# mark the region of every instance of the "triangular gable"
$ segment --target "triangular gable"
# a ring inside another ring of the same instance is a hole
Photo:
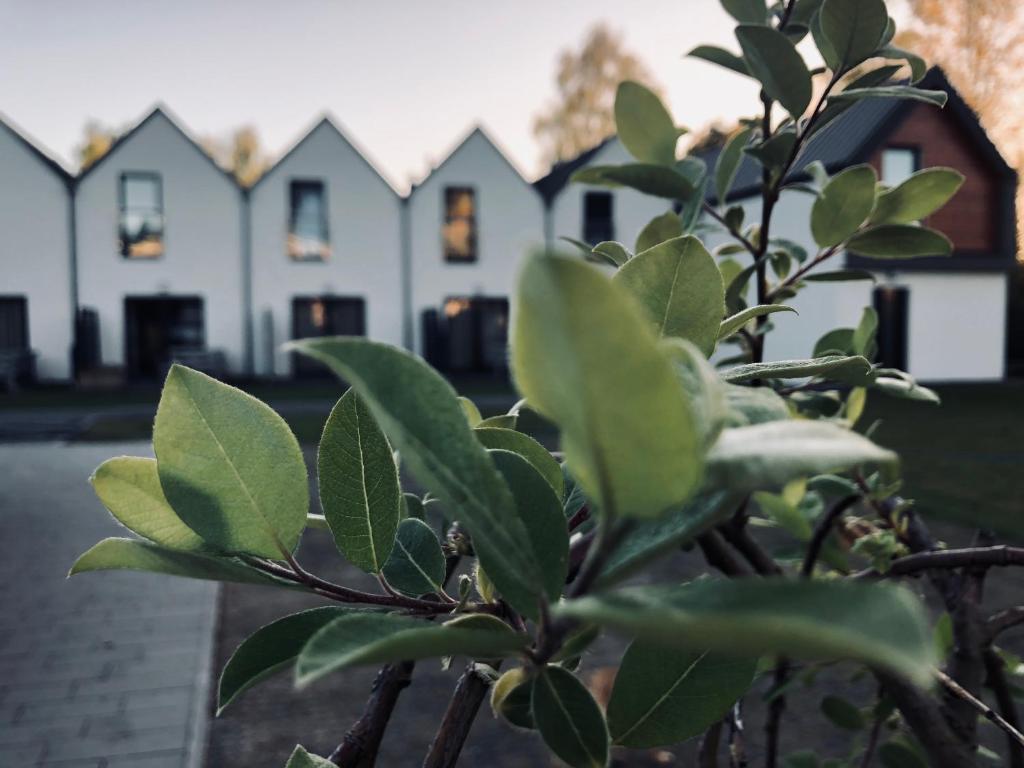
[[[483,139],[495,154],[521,183],[532,191],[537,192],[534,186],[528,182],[517,166],[483,126],[478,124],[471,129],[454,147],[439,164],[432,169],[420,182],[412,186],[409,197],[413,196],[430,182],[440,170],[450,163],[474,138],[479,137]]]
[[[11,137],[64,182],[69,184],[73,175],[56,159],[47,151],[41,148],[41,146],[24,132],[14,126],[5,115],[0,114],[0,128],[6,131]]]

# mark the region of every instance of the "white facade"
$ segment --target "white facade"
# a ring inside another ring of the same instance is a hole
[[[550,239],[549,246],[564,250],[572,247],[558,240],[562,236],[584,241],[584,197],[589,192],[608,192],[612,198],[612,219],[615,239],[633,252],[636,239],[642,229],[655,217],[671,210],[671,202],[642,194],[627,188],[605,189],[570,182],[559,191],[551,203],[547,213],[547,234]],[[618,165],[636,161],[629,154],[618,139],[614,138],[605,143],[583,167],[602,165]]]
[[[1001,272],[929,272],[898,269],[899,261],[876,260],[877,286],[908,289],[907,366],[909,374],[924,382],[999,379],[1005,375],[1005,356],[1008,276]],[[771,319],[777,330],[768,336],[764,353],[768,360],[799,359],[811,356],[816,340],[828,330],[839,327],[856,327],[864,307],[872,306],[875,285],[868,281],[811,283],[793,299],[785,301],[800,313],[776,313]],[[813,256],[817,249],[808,230],[813,197],[799,192],[784,192],[773,214],[772,236],[791,240],[803,246]],[[736,201],[744,207],[746,223],[760,220],[760,198]],[[814,271],[823,272],[844,267],[844,254],[837,254]],[[729,241],[725,234],[708,238],[709,248]]]
[[[259,375],[290,375],[293,356],[281,351],[281,344],[293,337],[293,300],[329,298],[361,299],[365,308],[365,332],[368,337],[397,345],[403,344],[402,252],[401,243],[401,198],[329,119],[322,120],[258,182],[250,193],[251,260],[255,371]],[[329,252],[322,260],[297,260],[289,256],[287,246],[291,212],[291,189],[294,182],[312,182],[322,184]]]
[[[126,361],[126,298],[192,297],[201,299],[205,348],[224,353],[229,373],[245,373],[247,309],[244,288],[242,193],[235,183],[181,130],[163,110],[158,108],[114,145],[111,151],[81,177],[75,195],[79,295],[79,305],[98,312],[101,360],[104,365],[123,366]],[[157,173],[162,188],[164,253],[154,258],[125,258],[119,251],[120,186],[122,173]]]
[[[0,264],[0,299],[23,300],[27,308],[27,326],[28,344],[35,354],[36,375],[43,380],[66,380],[70,378],[73,335],[70,217],[70,196],[66,177],[14,130],[0,121]]]
[[[428,310],[443,311],[446,300],[455,297],[471,297],[487,299],[511,299],[523,257],[544,244],[544,212],[541,198],[482,130],[477,128],[412,192],[408,202],[411,306],[416,351],[423,353],[423,314]],[[444,254],[445,195],[448,188],[470,188],[475,196],[476,259],[459,264],[446,261]]]

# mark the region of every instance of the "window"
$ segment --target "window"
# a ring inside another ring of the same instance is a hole
[[[447,187],[444,191],[445,215],[442,233],[445,261],[459,263],[475,262],[477,258],[477,235],[475,190],[467,187]]]
[[[605,241],[614,241],[613,206],[613,197],[611,192],[588,192],[584,194],[583,207],[583,240],[592,245]]]
[[[161,177],[155,173],[128,172],[120,175],[119,249],[122,256],[131,259],[148,259],[161,257],[164,252],[164,221]]]
[[[920,169],[920,163],[919,152],[912,148],[887,148],[882,151],[881,162],[881,180],[890,187],[900,184]]]
[[[19,352],[28,350],[27,300],[22,296],[0,296],[0,352]]]
[[[330,255],[324,182],[317,180],[295,180],[290,183],[290,212],[287,245],[288,256],[294,261],[325,261]]]

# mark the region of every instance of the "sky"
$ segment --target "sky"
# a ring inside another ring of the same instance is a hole
[[[0,0],[0,112],[70,167],[87,119],[120,128],[134,124],[157,102],[165,103],[194,135],[225,135],[242,124],[255,126],[267,150],[275,156],[287,149],[325,112],[334,116],[378,168],[401,190],[426,175],[477,122],[484,125],[528,179],[543,170],[531,125],[534,114],[553,98],[556,57],[562,49],[579,46],[588,28],[601,20],[623,34],[627,47],[641,57],[663,87],[677,122],[696,129],[718,118],[734,118],[757,97],[753,82],[682,55],[699,43],[715,43],[736,49],[731,20],[714,0],[340,0]]]

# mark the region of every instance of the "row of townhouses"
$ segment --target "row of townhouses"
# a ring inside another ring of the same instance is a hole
[[[630,245],[647,220],[669,209],[665,202],[627,190],[601,190],[568,183],[577,168],[629,160],[614,137],[530,184],[482,129],[474,129],[407,197],[398,194],[331,118],[320,120],[250,189],[243,189],[209,158],[167,110],[157,107],[121,138],[104,157],[75,178],[7,122],[0,131],[0,363],[42,380],[66,381],[104,371],[122,379],[159,377],[170,359],[183,359],[223,375],[281,377],[311,372],[280,347],[290,338],[353,333],[413,349],[449,372],[499,372],[504,368],[511,296],[521,259],[534,248],[557,246],[559,235],[591,242],[616,239]],[[888,262],[845,261],[876,272],[877,282],[820,283],[794,300],[800,314],[776,316],[780,330],[766,352],[775,359],[807,357],[821,328],[855,325],[864,306],[879,310],[883,357],[925,380],[995,379],[1004,376],[1008,277],[1015,258],[1014,176],[973,115],[937,69],[925,84],[951,92],[946,110],[897,100],[863,101],[824,131],[801,162],[821,161],[831,173],[854,163],[870,162],[890,186],[927,165],[950,165],[966,175],[966,183],[951,204],[927,223],[948,233],[956,246],[952,258]],[[811,197],[794,191],[781,198],[775,233],[813,249],[807,226]],[[757,169],[748,162],[740,170],[730,201],[744,205],[749,222],[757,216]]]

